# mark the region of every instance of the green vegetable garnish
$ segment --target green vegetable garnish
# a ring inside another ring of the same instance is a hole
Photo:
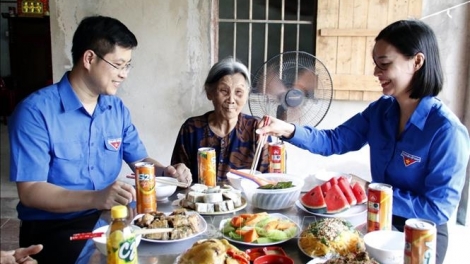
[[[268,184],[258,187],[258,189],[284,189],[294,187],[294,184],[293,186],[292,181],[288,181],[286,182],[279,182],[275,184]]]

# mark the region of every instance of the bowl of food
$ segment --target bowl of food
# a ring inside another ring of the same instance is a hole
[[[107,247],[106,243],[107,237],[104,235],[100,237],[94,237],[93,240],[94,243],[99,252],[103,254],[103,255],[107,255]],[[98,233],[102,232],[106,234],[107,231],[109,227],[109,225],[105,225],[98,228],[92,231],[94,233]],[[137,247],[140,243],[142,235],[138,234],[140,235],[136,235],[136,245]],[[140,227],[133,225],[130,226],[134,229],[132,230],[137,230],[141,229]]]
[[[232,187],[238,190],[242,190],[242,188],[240,184],[243,177],[240,176],[233,173],[229,171],[226,175],[229,182]],[[250,173],[250,169],[240,169],[236,171],[240,171],[242,173]],[[262,173],[259,171],[255,171],[254,174],[257,175]]]
[[[279,255],[269,254],[271,255],[266,255],[258,257],[254,260],[253,264],[294,264],[294,260],[291,258],[287,256],[283,255]]]
[[[254,207],[266,210],[279,210],[292,207],[299,198],[304,181],[302,178],[294,175],[278,173],[266,173],[258,175],[259,176],[274,183],[270,186],[264,185],[265,186],[260,186],[256,183],[248,179],[242,178],[240,184],[248,202]]]
[[[162,201],[167,200],[170,196],[174,194],[176,190],[178,181],[177,179],[172,177],[158,176],[159,179],[162,179],[166,181],[172,182],[176,183],[174,185],[172,184],[167,184],[159,182],[156,182],[155,190],[157,199],[157,201]]]
[[[403,263],[404,255],[405,242],[405,238],[404,233],[398,231],[392,230],[379,230],[370,232],[364,235],[364,241],[367,251],[372,258],[376,260],[382,264],[399,264]]]

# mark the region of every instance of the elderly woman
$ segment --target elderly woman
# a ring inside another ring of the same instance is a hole
[[[249,73],[246,66],[236,59],[229,57],[218,62],[211,68],[205,82],[204,87],[207,98],[212,102],[214,109],[202,115],[189,118],[183,124],[178,135],[171,159],[172,162],[183,163],[192,171],[193,182],[198,182],[198,170],[197,153],[199,148],[204,147],[214,148],[216,152],[216,168],[217,182],[222,183],[226,181],[226,173],[231,169],[247,169],[251,168],[257,144],[258,136],[255,132],[261,119],[253,116],[241,113],[249,96],[251,82]],[[268,152],[266,143],[261,154],[257,169],[262,172],[268,172]]]

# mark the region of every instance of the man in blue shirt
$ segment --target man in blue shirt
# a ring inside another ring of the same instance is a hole
[[[135,163],[142,161],[152,162],[155,166],[156,175],[170,175],[190,184],[192,179],[189,169],[183,163],[165,167],[157,161],[149,157],[136,129],[131,120],[129,110],[115,94],[120,85],[128,77],[132,52],[137,45],[137,41],[133,33],[123,24],[114,18],[98,16],[83,19],[73,37],[72,57],[74,65],[72,70],[66,73],[58,83],[44,88],[32,94],[19,104],[12,115],[9,130],[11,153],[10,180],[16,182],[20,201],[17,207],[18,216],[21,221],[20,234],[20,247],[26,247],[32,244],[41,244],[45,247],[36,257],[39,263],[74,263],[86,241],[70,241],[69,237],[74,233],[92,231],[101,211],[119,204],[126,205],[135,200],[136,194],[133,186],[117,180],[123,160],[133,169]]]
[[[403,230],[404,222],[410,218],[423,218],[433,221],[437,226],[436,264],[441,264],[444,260],[448,243],[447,222],[458,206],[465,181],[470,152],[470,141],[467,129],[453,113],[436,97],[442,88],[443,80],[436,37],[431,29],[421,21],[407,20],[393,23],[382,30],[376,38],[373,54],[375,64],[374,75],[378,78],[383,90],[384,96],[369,105],[363,112],[356,115],[335,129],[329,130],[319,130],[312,127],[295,126],[273,118],[268,126],[258,130],[257,133],[266,133],[280,137],[295,145],[321,155],[341,154],[361,149],[365,144],[369,144],[372,181],[393,185],[393,224],[398,230]]]

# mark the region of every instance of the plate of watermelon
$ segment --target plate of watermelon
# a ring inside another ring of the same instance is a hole
[[[241,244],[255,246],[268,246],[282,243],[297,236],[300,231],[299,225],[283,214],[275,213],[259,212],[261,213],[235,215],[231,218],[223,219],[220,223],[219,229],[223,237],[229,241]]]
[[[365,212],[367,209],[366,203],[367,199],[364,188],[359,182],[349,182],[345,177],[340,176],[336,177],[333,177],[329,180],[319,185],[314,186],[310,191],[302,195],[300,200],[296,201],[296,205],[301,209],[312,214],[325,217],[351,217]]]

